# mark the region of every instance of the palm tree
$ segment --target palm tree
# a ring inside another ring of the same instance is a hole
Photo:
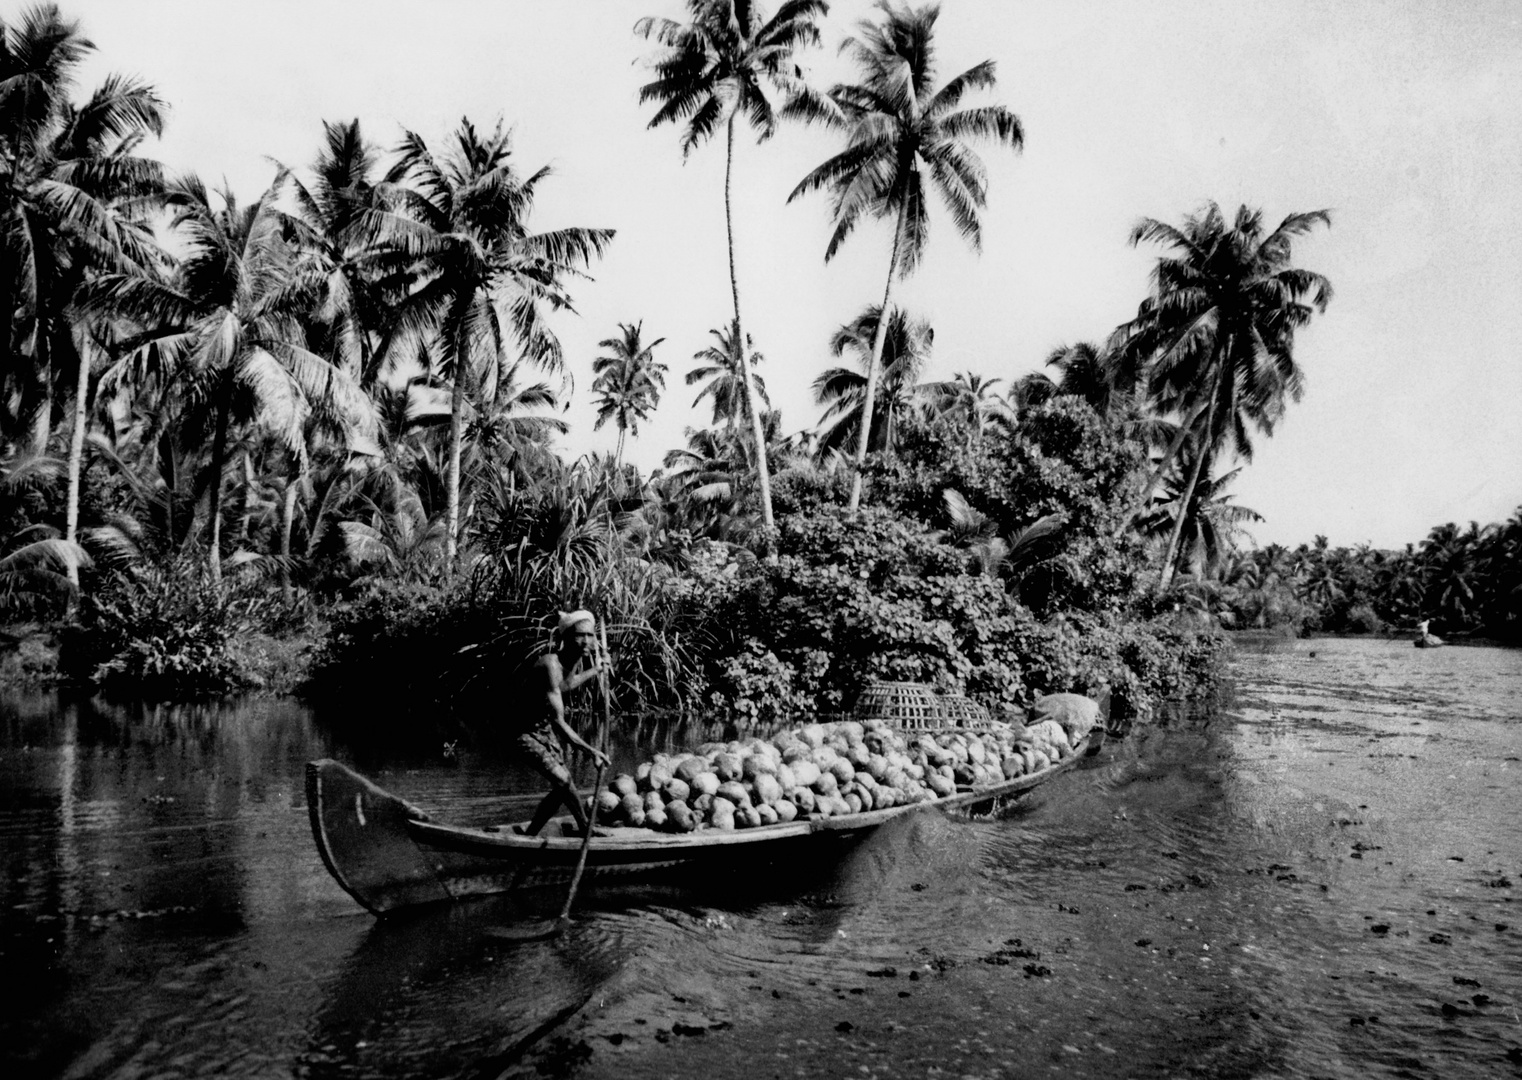
[[[1009,417],[1009,406],[995,388],[1003,380],[993,379],[969,371],[956,373],[951,380],[925,384],[921,388],[921,393],[930,409],[936,416],[955,420],[963,426],[972,442],[980,442],[995,417]]]
[[[660,103],[648,126],[652,128],[671,121],[683,125],[681,144],[684,158],[723,124],[726,138],[725,204],[730,281],[734,308],[734,340],[749,342],[743,332],[731,196],[736,120],[743,116],[758,132],[758,141],[766,141],[776,130],[778,116],[767,94],[768,88],[794,95],[802,85],[792,56],[800,48],[820,43],[817,21],[829,11],[826,0],[785,0],[769,20],[752,0],[686,0],[689,23],[648,16],[635,23],[635,33],[659,43],[665,50],[653,63],[656,78],[640,88],[640,103]],[[773,527],[769,470],[760,410],[752,399],[747,406],[754,440],[763,526]],[[743,391],[748,400],[753,394],[747,351],[738,352]]]
[[[700,363],[685,375],[685,385],[705,384],[692,403],[694,408],[707,397],[710,401],[715,426],[722,422],[732,431],[738,419],[743,417],[747,423],[751,422],[754,403],[758,402],[765,409],[771,409],[764,379],[754,370],[764,359],[747,335],[745,350],[739,348],[740,333],[738,323],[733,320],[727,329],[711,329],[710,334],[718,342],[695,353],[693,359]]]
[[[181,425],[211,432],[208,568],[213,581],[221,579],[221,498],[229,435],[233,424],[258,419],[294,449],[302,440],[303,425],[315,406],[364,411],[366,401],[351,379],[305,347],[302,317],[317,292],[316,274],[285,239],[291,223],[276,206],[280,178],[262,198],[245,207],[225,190],[218,210],[201,181],[193,177],[170,183],[165,198],[174,213],[170,226],[183,253],[171,279],[120,273],[101,276],[85,305],[90,312],[123,318],[143,327],[147,344],[138,354],[157,369],[149,374],[178,389]]]
[[[824,256],[828,263],[863,215],[894,220],[893,241],[881,310],[892,310],[893,279],[913,273],[928,241],[929,223],[926,176],[949,211],[957,229],[977,251],[981,248],[980,212],[986,203],[987,173],[970,140],[990,140],[1017,150],[1024,144],[1020,120],[1002,105],[958,108],[967,92],[995,86],[995,64],[987,60],[934,89],[936,71],[933,32],[940,8],[933,5],[914,10],[881,0],[882,21],[860,23],[859,35],[842,44],[861,70],[860,84],[835,86],[824,96],[802,88],[784,112],[846,132],[848,147],[808,174],[790,194],[789,201],[816,189],[829,188],[833,195],[834,230]],[[856,454],[857,470],[849,505],[853,513],[860,504],[860,470],[867,454],[887,324],[879,324],[868,368],[864,416]]]
[[[373,386],[380,373],[377,362],[386,357],[383,338],[393,325],[392,308],[384,291],[397,283],[385,277],[394,260],[383,235],[378,235],[386,208],[380,184],[380,160],[376,148],[363,137],[358,119],[339,123],[324,122],[324,144],[312,167],[312,184],[304,184],[289,168],[283,171],[295,199],[296,238],[304,252],[317,261],[324,275],[321,300],[312,312],[314,350],[330,355],[366,388]]]
[[[619,432],[615,461],[617,467],[621,467],[626,434],[631,430],[638,436],[638,421],[646,420],[657,405],[665,384],[666,365],[658,363],[653,359],[653,349],[666,339],[661,337],[647,344],[642,341],[642,324],[618,324],[622,336],[601,340],[598,347],[610,350],[612,355],[599,357],[592,364],[596,376],[592,389],[599,394],[598,416],[594,426],[594,431],[610,419],[615,422]]]
[[[1290,266],[1292,240],[1331,220],[1328,210],[1292,214],[1265,236],[1261,211],[1241,206],[1230,226],[1213,201],[1178,227],[1145,218],[1131,231],[1131,245],[1155,241],[1169,249],[1153,271],[1153,294],[1142,304],[1137,317],[1115,330],[1111,348],[1146,381],[1148,395],[1159,413],[1176,412],[1182,419],[1175,437],[1148,482],[1141,505],[1150,504],[1152,488],[1188,440],[1201,443],[1179,505],[1188,507],[1206,457],[1229,445],[1240,459],[1251,461],[1252,449],[1249,425],[1268,436],[1285,411],[1286,398],[1299,401],[1305,380],[1293,356],[1294,332],[1327,306],[1332,294],[1331,283],[1322,275]],[[1180,515],[1165,552],[1161,583],[1166,586],[1184,522]]]
[[[158,186],[160,166],[134,155],[143,136],[162,132],[163,104],[149,86],[113,74],[80,106],[67,100],[75,70],[94,47],[53,4],[28,9],[14,28],[0,22],[0,265],[6,285],[0,288],[0,300],[12,314],[10,334],[0,344],[0,392],[14,379],[14,390],[0,395],[18,402],[17,418],[31,428],[30,442],[41,448],[52,424],[54,383],[67,373],[54,368],[72,362],[75,371],[73,425],[67,467],[65,539],[72,543],[78,539],[79,494],[92,360],[100,355],[101,329],[66,317],[66,310],[86,276],[98,270],[124,270],[161,262],[149,229],[123,210],[129,200]],[[72,584],[78,586],[76,563],[67,568]]]
[[[830,349],[837,358],[850,351],[867,373],[863,374],[841,367],[827,369],[813,383],[816,404],[826,406],[816,449],[821,458],[844,449],[853,442],[860,446],[863,420],[873,425],[869,445],[879,451],[893,451],[900,421],[913,409],[920,390],[918,376],[929,357],[935,334],[928,321],[910,318],[902,309],[893,308],[881,333],[881,309],[870,305],[853,321],[840,327],[831,338]],[[867,402],[873,384],[870,375],[874,344],[882,342],[877,354],[883,367],[883,378],[875,389],[876,401]]]
[[[1143,535],[1159,537],[1173,530],[1176,520],[1183,516],[1186,523],[1175,556],[1176,562],[1184,566],[1198,565],[1206,574],[1215,574],[1235,549],[1244,523],[1263,520],[1259,512],[1232,502],[1235,496],[1225,490],[1241,471],[1240,467],[1213,479],[1209,477],[1207,465],[1204,477],[1198,480],[1192,492],[1190,505],[1180,508],[1184,485],[1181,475],[1173,474],[1164,483],[1165,498],[1137,523]]]
[[[460,458],[467,391],[488,402],[499,380],[522,358],[556,372],[562,365],[561,345],[546,321],[548,312],[572,306],[564,279],[580,273],[607,249],[614,231],[575,227],[530,234],[527,225],[538,186],[551,172],[546,166],[524,179],[512,166],[510,133],[500,125],[483,138],[467,118],[451,137],[446,154],[436,157],[420,136],[407,131],[399,150],[399,160],[388,175],[388,192],[398,198],[400,213],[373,217],[417,274],[417,282],[396,315],[403,334],[434,341],[433,363],[452,385],[445,544],[446,560],[451,573],[456,564],[460,538]]]

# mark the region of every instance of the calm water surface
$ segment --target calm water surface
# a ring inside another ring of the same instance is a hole
[[[459,821],[512,817],[532,779],[481,757],[375,751],[328,734],[327,719],[288,702],[173,710],[0,697],[0,962],[13,1003],[0,1014],[0,1074],[9,1077],[484,1077],[576,1074],[583,1077],[1122,1076],[1493,1077],[1522,1072],[1522,652],[1472,648],[1419,651],[1402,642],[1320,640],[1238,653],[1235,704],[1211,717],[1175,721],[1109,747],[999,821],[957,821],[929,812],[882,829],[830,880],[784,885],[763,895],[640,893],[598,898],[560,941],[508,946],[490,935],[516,912],[492,899],[378,925],[328,878],[311,843],[301,782],[304,761],[329,754],[352,762],[393,790]]]

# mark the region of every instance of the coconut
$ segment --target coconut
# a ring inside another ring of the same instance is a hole
[[[667,805],[666,812],[668,827],[677,832],[690,832],[695,829],[697,821],[691,809],[683,802],[672,802]]]
[[[701,817],[706,816],[711,809],[715,796],[711,794],[701,794],[694,797],[688,802],[695,814]]]
[[[866,767],[873,755],[863,743],[854,743],[848,749],[845,756],[847,761],[856,769],[862,769]]]
[[[837,729],[850,743],[859,742],[863,739],[865,729],[860,722],[848,720],[839,723]]]
[[[819,776],[811,786],[817,794],[825,796],[833,795],[838,789],[839,785],[837,777],[831,772],[821,772]]]
[[[726,752],[714,756],[712,766],[720,781],[739,780],[742,774],[742,765],[740,759],[735,755]]]
[[[717,797],[726,800],[734,806],[738,807],[751,804],[751,800],[743,786],[739,783],[732,780],[721,784],[717,790]]]
[[[622,797],[610,791],[605,791],[597,795],[597,808],[599,816],[609,817],[619,809]]]
[[[775,778],[781,790],[786,791],[798,785],[796,774],[790,765],[782,764],[776,769]]]
[[[763,822],[762,816],[754,806],[743,806],[738,809],[734,815],[737,828],[752,828],[760,826]]]
[[[855,774],[853,778],[853,782],[858,789],[867,789],[869,790],[878,786],[875,778],[868,772],[863,771]]]
[[[663,830],[669,827],[669,817],[666,808],[662,807],[648,808],[645,812],[645,826],[650,829]]]
[[[1006,779],[1013,779],[1023,774],[1025,770],[1024,759],[1016,755],[1009,755],[1004,758],[1001,765],[1001,771]]]
[[[691,786],[682,779],[672,778],[663,786],[662,791],[668,803],[675,801],[684,801],[688,799],[691,793]]]
[[[722,831],[733,831],[736,827],[736,819],[733,813],[725,812],[727,813],[715,813],[708,823],[710,827]]]
[[[955,793],[955,784],[949,777],[937,772],[926,775],[927,786],[938,797],[947,797]]]
[[[620,773],[609,783],[609,789],[621,797],[635,795],[638,791],[638,784],[634,777],[626,773]]]
[[[810,760],[800,760],[792,766],[795,781],[798,786],[807,788],[813,786],[821,774],[820,768]]]
[[[773,810],[779,823],[787,823],[796,819],[799,813],[799,808],[792,800],[784,798],[779,800],[769,809]]]
[[[848,813],[857,813],[861,811],[863,806],[863,799],[854,791],[844,797],[848,808]]]
[[[672,770],[667,764],[658,762],[652,765],[648,778],[649,787],[653,790],[664,790],[674,775]]]
[[[954,767],[953,776],[956,785],[961,786],[972,785],[976,779],[974,767],[966,763],[959,763]]]
[[[711,795],[717,792],[721,783],[720,777],[712,771],[704,771],[696,774],[691,781],[692,791],[702,794]]]
[[[789,744],[783,751],[783,762],[790,765],[798,761],[808,759],[814,748],[807,743],[800,740]]]
[[[710,815],[714,814],[725,813],[733,814],[737,808],[737,803],[721,795],[713,797],[710,807]]]
[[[661,793],[653,791],[649,791],[644,793],[642,797],[642,805],[647,815],[653,810],[664,808],[665,802]]]
[[[792,803],[800,814],[807,815],[815,810],[817,802],[815,793],[809,787],[799,787],[787,793],[784,801]]]
[[[650,786],[648,779],[653,766],[651,762],[642,762],[637,767],[634,775],[637,782],[640,786],[641,790],[649,790]]]
[[[890,764],[888,758],[881,754],[870,754],[866,766],[866,771],[877,780],[883,780],[890,769]]]
[[[762,803],[755,808],[760,818],[761,825],[768,825],[777,824],[779,820],[779,816],[777,810],[771,805]]]
[[[834,775],[839,784],[844,785],[852,782],[856,774],[856,768],[847,759],[839,758],[831,764],[828,771]]]
[[[676,765],[674,772],[675,777],[691,785],[694,778],[700,773],[709,771],[708,762],[703,757],[693,756],[685,758]]]
[[[755,792],[754,801],[760,805],[774,803],[782,796],[782,788],[777,777],[767,774],[760,774],[754,782]]]
[[[800,738],[812,749],[823,745],[826,735],[823,727],[818,724],[809,724],[800,729],[798,733]]]
[[[815,749],[811,754],[810,759],[821,771],[829,769],[838,756],[832,747],[823,746]]]
[[[981,741],[974,739],[968,743],[966,747],[969,763],[976,765],[981,765],[985,763],[987,756],[987,752],[985,747]]]
[[[744,780],[751,781],[762,772],[774,771],[767,758],[758,755],[750,754],[741,759],[740,777]]]

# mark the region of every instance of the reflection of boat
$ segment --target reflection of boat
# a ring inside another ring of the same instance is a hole
[[[536,888],[569,880],[583,842],[578,836],[519,835],[509,826],[467,827],[442,823],[338,762],[325,759],[307,764],[308,811],[319,852],[333,876],[360,904],[377,915],[418,904]],[[600,829],[590,842],[586,870],[589,880],[729,873],[761,874],[836,856],[843,845],[859,839],[887,821],[928,807],[983,813],[1073,767],[1088,749],[1085,740],[1065,759],[1045,769],[994,785],[963,790],[939,800],[853,814],[767,825],[735,831],[705,830],[680,835],[639,828]]]

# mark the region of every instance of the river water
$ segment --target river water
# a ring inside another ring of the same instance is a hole
[[[511,945],[491,935],[513,913],[495,899],[447,907],[383,925],[361,911],[325,873],[310,838],[301,779],[305,760],[334,755],[452,820],[508,817],[532,778],[470,755],[378,750],[295,703],[258,702],[194,708],[119,707],[47,697],[0,697],[0,963],[12,1003],[0,1012],[0,1074],[9,1077],[661,1077],[1114,1076],[1496,1077],[1522,1073],[1522,651],[1475,648],[1416,651],[1404,642],[1319,639],[1237,650],[1234,701],[1211,716],[1175,717],[1118,743],[1032,794],[1004,819],[965,821],[927,812],[883,828],[828,880],[783,884],[757,895],[646,892],[596,899],[557,941]]]

